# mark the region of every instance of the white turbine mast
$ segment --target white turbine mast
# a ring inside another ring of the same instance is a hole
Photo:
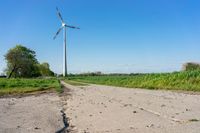
[[[62,29],[63,31],[63,40],[64,38],[63,43],[63,75],[64,77],[67,76],[67,59],[66,44],[66,32],[67,28],[77,29],[81,29],[80,28],[66,24],[63,19],[60,12],[59,12],[58,8],[56,8],[57,12],[57,14],[61,22],[61,26],[58,30],[53,38],[55,40],[57,36],[60,32]]]

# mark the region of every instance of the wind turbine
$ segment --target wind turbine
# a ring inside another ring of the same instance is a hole
[[[67,28],[77,29],[81,29],[80,28],[66,24],[63,19],[60,12],[59,12],[58,8],[56,8],[57,12],[57,14],[61,22],[61,26],[56,33],[56,35],[52,38],[55,40],[57,36],[60,32],[62,29],[63,31],[63,40],[64,38],[63,43],[63,75],[64,77],[67,76],[67,60],[66,45],[66,32]]]

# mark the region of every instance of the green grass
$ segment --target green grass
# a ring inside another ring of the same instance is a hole
[[[61,92],[61,86],[59,82],[56,78],[53,78],[49,79],[0,79],[0,95],[17,94],[29,93],[37,91],[51,90],[52,89],[56,90],[57,92]]]
[[[76,86],[87,86],[88,84],[75,81],[70,80],[68,79],[64,79],[64,83],[65,82],[71,85]]]
[[[108,75],[98,76],[74,76],[69,78],[70,80],[88,83],[98,84],[115,86],[133,88],[139,88],[156,89],[175,90],[194,91],[200,91],[200,71],[186,71],[184,72],[165,73],[149,74],[142,74],[136,75],[112,76]]]

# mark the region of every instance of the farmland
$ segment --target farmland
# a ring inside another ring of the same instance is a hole
[[[163,73],[144,74],[128,75],[111,75],[91,76],[80,76],[82,75],[77,76],[73,76],[67,79],[81,82],[88,83],[97,84],[115,86],[121,87],[136,88],[158,89],[171,90],[175,90],[194,91],[200,91],[200,71],[185,71],[183,72]]]
[[[163,73],[144,74],[122,75],[103,75],[95,76],[77,75],[66,78],[66,79],[62,78],[61,80],[63,80],[67,83],[76,86],[85,86],[90,83],[93,84],[97,84],[113,86],[132,88],[141,88],[159,90],[157,89],[170,90],[196,91],[200,91],[200,71],[185,71],[185,72]],[[19,94],[30,93],[40,91],[54,90],[58,92],[62,92],[61,87],[59,80],[55,78],[41,79],[43,78],[21,78],[13,79],[15,78],[7,79],[2,79],[4,78],[0,79],[0,96],[2,95]]]
[[[38,91],[52,90],[52,89],[57,91],[60,92],[61,90],[60,84],[58,80],[56,78],[44,79],[38,79],[40,78],[34,79],[27,79],[22,78],[18,79],[0,79],[0,97],[1,95],[14,94],[20,94],[29,93],[33,92]]]

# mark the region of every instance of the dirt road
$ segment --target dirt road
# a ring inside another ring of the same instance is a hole
[[[77,132],[84,133],[200,133],[200,95],[194,95],[188,94],[178,93],[167,91],[157,91],[138,89],[132,89],[113,87],[94,85],[78,87],[70,86],[72,85],[65,84],[66,87],[71,89],[72,96],[67,102],[66,110],[65,112],[70,119],[70,124],[75,126],[73,130]]]
[[[7,98],[0,98],[0,133],[53,133],[61,131],[57,133],[63,133],[67,130],[61,130],[70,123],[68,130],[73,130],[69,133],[199,133],[200,129],[200,95],[194,95],[164,91],[156,91],[140,89],[132,89],[95,85],[75,87],[62,82],[66,87],[65,92],[60,96],[55,93],[48,93],[23,97]],[[71,120],[64,123],[64,114]],[[60,112],[63,109],[64,113]],[[70,95],[68,94],[70,89]]]
[[[44,94],[38,94],[30,96],[23,97],[7,98],[0,98],[0,133],[54,133],[58,131],[64,127],[64,125],[62,119],[62,115],[60,111],[61,109],[62,111],[62,105],[60,99],[60,97],[55,93],[48,93]]]

